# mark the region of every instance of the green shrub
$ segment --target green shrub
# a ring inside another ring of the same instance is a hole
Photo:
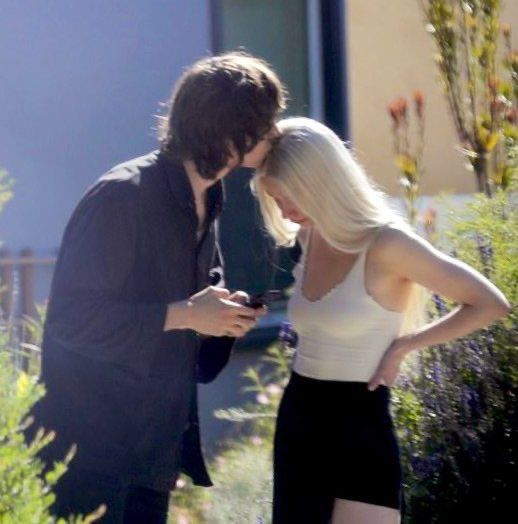
[[[55,498],[51,489],[65,472],[73,454],[72,450],[64,460],[54,464],[52,468],[45,472],[43,463],[37,456],[38,452],[52,441],[54,433],[39,430],[31,443],[25,442],[24,431],[31,422],[27,415],[33,406],[44,394],[44,386],[38,382],[39,366],[39,357],[37,345],[41,337],[41,324],[37,321],[28,321],[27,329],[34,344],[21,346],[13,335],[12,326],[4,325],[0,322],[0,524],[63,524],[67,522],[77,524],[86,524],[94,521],[102,515],[102,509],[85,517],[72,517],[67,521],[53,517],[49,509]],[[0,171],[0,211],[11,196],[11,183],[4,171]],[[24,361],[25,372],[14,365],[15,361]]]
[[[179,488],[175,491],[171,522],[175,524],[266,524],[271,522],[272,476],[271,441],[254,436],[250,438],[232,442],[231,446],[217,457],[211,468],[214,486],[209,489],[202,490],[182,481]]]
[[[276,414],[282,391],[288,380],[292,352],[275,343],[267,349],[258,366],[248,368],[244,373],[251,385],[244,390],[256,392],[256,402],[246,404],[242,407],[216,411],[216,417],[232,421],[241,425],[244,434],[252,436],[226,441],[224,449],[212,462],[209,469],[215,485],[211,489],[202,490],[193,486],[190,482],[182,477],[173,496],[173,507],[171,521],[175,524],[222,524],[226,523],[247,524],[266,524],[271,522],[272,482],[273,478],[272,465],[272,447]],[[264,364],[268,364],[268,372],[264,371]]]
[[[0,524],[54,524],[57,520],[50,514],[49,509],[55,498],[51,489],[66,470],[68,464],[72,457],[72,452],[61,462],[56,463],[51,470],[43,474],[43,464],[36,455],[45,446],[55,437],[51,432],[39,431],[31,443],[25,443],[23,429],[31,422],[27,418],[27,414],[31,408],[44,394],[44,387],[37,382],[37,378],[15,368],[12,364],[12,356],[8,349],[8,338],[7,331],[0,332]],[[69,521],[77,524],[95,521],[96,514],[86,518],[76,517]],[[56,522],[65,523],[64,519]]]
[[[487,327],[446,344],[430,347],[418,352],[417,373],[404,378],[394,390],[393,402],[396,426],[401,446],[408,506],[407,522],[438,524],[454,522],[475,521],[483,514],[499,515],[505,505],[510,502],[513,492],[515,445],[517,441],[516,414],[516,400],[518,381],[516,311],[513,307],[511,314]],[[439,247],[469,264],[485,275],[502,291],[514,307],[517,297],[518,269],[516,250],[518,243],[518,219],[515,192],[498,190],[491,199],[478,193],[461,217],[453,207],[448,213],[451,230],[445,234]],[[442,316],[452,309],[453,303],[434,294],[429,317]]]
[[[0,169],[0,212],[1,212],[6,203],[12,198],[12,189],[13,181],[8,176],[7,171]]]

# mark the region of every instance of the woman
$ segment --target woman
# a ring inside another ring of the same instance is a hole
[[[404,358],[412,351],[460,337],[489,324],[508,313],[510,306],[504,295],[482,275],[464,263],[440,252],[416,234],[394,210],[389,207],[383,194],[366,175],[337,136],[324,125],[308,118],[291,118],[279,122],[280,137],[252,182],[267,228],[279,245],[293,245],[296,239],[302,244],[302,258],[294,269],[295,285],[288,307],[288,315],[298,335],[298,344],[292,367],[292,373],[279,407],[274,446],[274,488],[273,523],[394,524],[399,523],[404,507],[399,449],[389,409],[391,396],[390,387],[394,384]],[[444,295],[460,304],[455,310],[438,320],[408,332],[408,328],[419,315],[419,290],[425,288]]]

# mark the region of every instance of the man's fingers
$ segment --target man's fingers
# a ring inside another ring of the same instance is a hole
[[[268,310],[268,307],[265,305],[264,305],[259,308],[255,310],[257,314],[257,316],[261,317],[267,314]]]
[[[211,285],[211,289],[214,294],[215,295],[219,298],[226,299],[230,296],[230,293],[228,289],[224,288],[220,288],[212,286]]]
[[[237,317],[244,317],[252,319],[256,319],[256,310],[242,305],[235,302],[227,299],[223,299],[222,302],[226,305],[230,306],[229,310],[231,315]]]
[[[255,320],[249,320],[242,317],[241,317],[234,321],[234,326],[238,326],[238,327],[249,330],[250,329],[254,327],[256,323]]]
[[[237,318],[232,320],[230,325],[223,329],[223,334],[228,336],[232,336],[239,337],[245,335],[251,329],[255,326],[255,321],[251,321],[247,319],[242,317]]]
[[[231,331],[234,332],[237,337],[243,336],[254,326],[252,325],[234,324],[232,327]]]
[[[240,290],[231,294],[228,298],[228,300],[236,302],[240,304],[244,304],[249,298],[249,294],[245,292]]]
[[[231,331],[233,334],[233,336],[238,337],[244,336],[246,333],[246,331],[241,328],[235,325]]]

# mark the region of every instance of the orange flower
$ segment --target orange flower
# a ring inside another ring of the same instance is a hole
[[[435,233],[437,218],[437,211],[434,207],[429,207],[422,212],[418,218],[419,222],[421,222],[427,235],[430,236]]]
[[[407,100],[403,97],[398,97],[390,103],[388,107],[388,111],[390,114],[395,124],[398,125],[400,121],[406,119],[407,109]]]
[[[422,91],[418,90],[416,90],[413,94],[414,101],[415,107],[416,112],[419,118],[423,119],[424,99],[424,95]]]
[[[495,94],[497,93],[500,82],[498,77],[493,76],[488,79],[488,86],[492,93]]]
[[[505,109],[506,105],[502,100],[497,99],[495,100],[491,100],[490,105],[491,111],[494,113],[499,113]]]
[[[405,119],[407,115],[407,101],[404,97],[400,97],[399,100],[399,108],[402,119]]]
[[[437,211],[435,208],[429,207],[420,215],[420,220],[424,225],[428,226],[432,225],[436,222],[437,218]]]
[[[397,124],[399,120],[399,115],[398,106],[396,102],[397,101],[394,101],[390,103],[388,107],[388,111],[395,124]]]
[[[512,124],[516,124],[518,120],[518,108],[516,107],[512,107],[507,109],[504,115],[505,120]]]

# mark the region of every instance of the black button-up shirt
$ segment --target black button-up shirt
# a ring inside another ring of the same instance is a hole
[[[202,340],[193,330],[163,331],[168,303],[183,300],[219,279],[223,283],[222,264],[216,239],[218,220],[223,200],[222,182],[217,182],[208,191],[207,228],[198,243],[196,234],[197,222],[193,192],[183,165],[160,152],[156,151],[115,167],[92,186],[80,201],[65,230],[52,285],[42,347],[42,378],[47,390],[46,396],[35,406],[36,427],[41,425],[57,431],[57,439],[41,455],[47,459],[61,459],[71,443],[77,443],[78,450],[71,466],[107,473],[125,483],[134,483],[166,491],[173,487],[179,471],[183,470],[199,485],[211,485],[201,453],[197,408],[197,382],[211,382],[227,362],[234,339],[210,337]]]

